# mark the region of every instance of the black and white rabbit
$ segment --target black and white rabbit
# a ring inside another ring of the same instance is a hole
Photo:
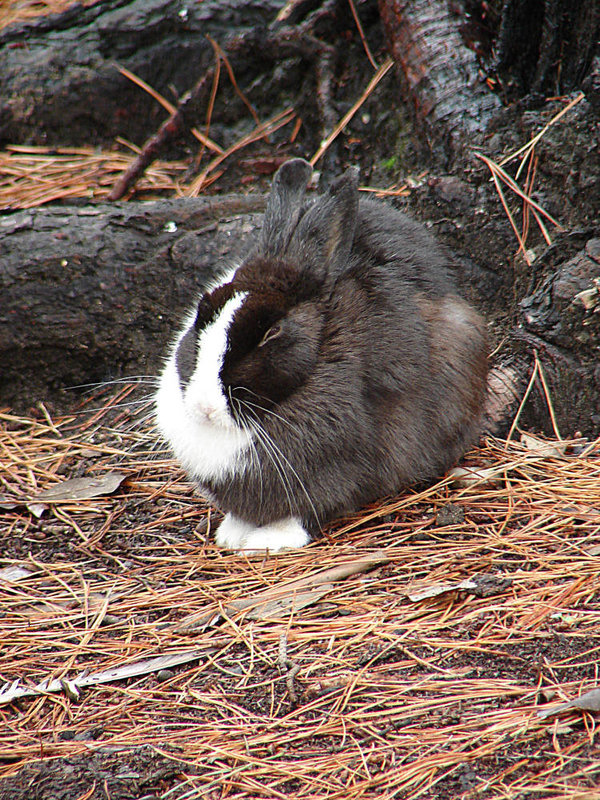
[[[478,437],[486,392],[487,364],[485,327],[480,315],[458,295],[446,254],[421,226],[385,204],[358,197],[358,169],[348,169],[325,194],[305,204],[304,193],[313,170],[306,161],[294,158],[277,171],[267,205],[260,242],[240,266],[201,295],[174,344],[162,375],[156,399],[158,426],[181,464],[206,497],[226,513],[215,538],[221,547],[254,551],[301,547],[310,541],[310,533],[328,520],[416,482],[437,478],[454,463]]]

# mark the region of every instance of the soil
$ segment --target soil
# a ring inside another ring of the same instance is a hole
[[[536,710],[596,686],[600,649],[597,559],[584,555],[600,547],[598,515],[581,507],[575,447],[560,466],[572,480],[556,497],[544,486],[563,485],[555,464],[533,461],[530,477],[525,463],[510,493],[478,489],[456,494],[443,485],[371,507],[353,520],[335,522],[308,551],[250,562],[214,549],[210,529],[218,519],[159,450],[144,421],[148,408],[137,409],[120,391],[91,397],[79,414],[59,424],[60,438],[53,436],[41,411],[38,421],[14,418],[5,423],[29,458],[56,481],[120,471],[126,478],[114,495],[35,512],[24,505],[0,509],[4,562],[31,572],[3,592],[5,643],[2,677],[9,682],[21,677],[29,686],[70,663],[69,677],[191,647],[200,649],[197,661],[86,689],[77,697],[24,698],[0,709],[8,734],[0,735],[0,797],[45,800],[80,798],[144,799],[258,797],[340,796],[358,787],[363,797],[483,798],[509,796],[536,800],[549,797],[592,797],[600,775],[598,746],[590,732],[594,716],[577,711],[540,721]],[[291,616],[287,612],[254,622],[239,615],[234,623],[176,633],[189,615],[337,563],[381,547],[392,554],[390,563],[337,584],[324,598]],[[449,592],[416,605],[407,601],[407,587],[457,581],[479,575],[477,589]],[[469,456],[468,464],[490,463],[491,453],[482,448]],[[561,526],[567,497],[578,504]],[[595,508],[600,492],[590,484],[587,501]],[[287,668],[280,661],[282,636],[288,643]],[[81,615],[81,585],[86,586],[88,613]],[[597,469],[598,452],[594,451],[589,482]],[[11,478],[22,484],[27,472],[20,469]],[[106,611],[99,628],[92,621]],[[109,606],[100,609],[109,588]]]

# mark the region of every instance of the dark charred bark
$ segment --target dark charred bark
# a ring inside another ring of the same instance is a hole
[[[239,256],[245,231],[253,226],[251,212],[264,207],[261,195],[250,198],[193,199],[74,208],[39,209],[6,215],[0,221],[0,399],[5,403],[27,406],[39,400],[59,400],[64,408],[75,397],[64,394],[64,388],[130,375],[154,375],[181,316],[208,279]]]
[[[154,140],[151,155],[195,144],[185,129],[206,124],[207,92],[191,92],[214,65],[215,55],[208,37],[214,39],[229,58],[241,89],[246,92],[263,120],[292,102],[303,121],[299,141],[312,151],[340,118],[334,99],[339,65],[366,59],[346,0],[323,0],[317,3],[299,4],[286,19],[277,19],[286,0],[210,0],[184,5],[173,0],[103,0],[88,8],[75,7],[64,13],[9,27],[0,33],[0,144],[111,144],[118,135],[142,146],[164,121],[165,113],[154,99],[117,71],[119,66],[127,68],[175,104],[190,91],[192,103],[186,100],[175,121]],[[248,115],[242,101],[229,85],[213,122],[214,135],[229,141],[240,134],[228,131]],[[369,11],[362,10],[363,20],[378,47],[383,43],[374,0],[368,0]]]
[[[557,95],[570,92],[579,87],[589,72],[598,44],[600,33],[600,6],[596,0],[504,0],[497,44],[498,57],[497,67],[506,80],[515,82],[519,93],[531,92]]]
[[[66,144],[97,144],[109,142],[120,136],[141,144],[164,118],[165,112],[152,98],[118,72],[117,66],[123,66],[143,79],[173,102],[193,87],[215,60],[207,34],[219,42],[268,25],[281,7],[281,0],[241,0],[235,3],[214,0],[185,4],[171,0],[103,0],[86,9],[76,5],[64,13],[9,27],[0,33],[0,143]],[[236,101],[232,98],[232,114],[238,111]]]
[[[390,49],[397,64],[403,93],[412,104],[417,122],[426,135],[430,150],[438,156],[439,161],[445,161],[462,148],[466,142],[485,131],[493,114],[501,108],[500,100],[487,85],[476,54],[460,32],[466,21],[466,13],[458,6],[452,6],[445,0],[380,0],[379,5]]]

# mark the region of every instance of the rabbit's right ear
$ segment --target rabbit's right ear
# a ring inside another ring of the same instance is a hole
[[[298,224],[289,245],[289,251],[294,254],[301,264],[312,265],[313,274],[319,279],[333,283],[347,267],[356,229],[358,213],[358,189],[359,171],[357,167],[351,167],[332,183],[327,193],[323,194],[304,214]]]
[[[286,162],[279,168],[274,177],[270,194],[266,208],[262,232],[262,252],[266,255],[276,256],[285,250],[297,224],[305,192],[313,171],[311,165],[303,159],[297,158]]]

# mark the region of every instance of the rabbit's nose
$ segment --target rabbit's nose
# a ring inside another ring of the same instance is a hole
[[[220,415],[221,411],[216,405],[205,403],[195,403],[194,408],[194,414],[200,422],[205,422],[214,423]]]

